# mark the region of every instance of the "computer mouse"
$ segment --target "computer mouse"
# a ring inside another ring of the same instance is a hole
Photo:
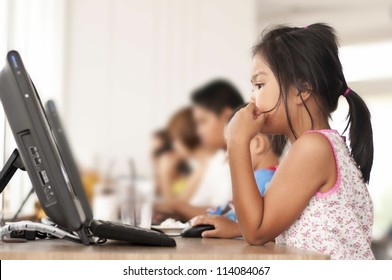
[[[202,236],[202,232],[209,230],[214,230],[215,228],[214,226],[210,225],[196,225],[198,226],[194,226],[186,228],[181,232],[181,236],[183,237],[190,238],[201,238]]]

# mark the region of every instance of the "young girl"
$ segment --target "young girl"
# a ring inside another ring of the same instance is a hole
[[[262,245],[275,238],[277,242],[304,249],[316,251],[330,255],[332,259],[374,259],[370,248],[373,219],[373,206],[367,187],[373,160],[373,149],[372,130],[369,110],[359,95],[347,86],[339,59],[337,38],[333,29],[325,24],[315,24],[302,28],[280,26],[268,32],[253,49],[252,81],[254,102],[237,112],[228,127],[228,150],[233,189],[233,199],[241,232],[249,244]],[[280,165],[263,198],[258,191],[253,173],[249,148],[250,141],[257,132],[265,134],[286,134],[292,145],[287,155]],[[345,98],[349,105],[348,121],[350,141],[350,151],[346,145],[344,137],[329,127],[328,119],[337,106],[339,98]]]

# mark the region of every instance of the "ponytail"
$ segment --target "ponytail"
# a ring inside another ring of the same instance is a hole
[[[348,122],[346,129],[350,126],[349,135],[351,150],[351,154],[356,162],[362,173],[364,181],[368,183],[370,178],[370,173],[372,168],[373,162],[374,147],[373,146],[373,134],[371,122],[371,116],[368,108],[362,98],[354,91],[348,88],[348,89],[344,95],[346,98],[349,105],[349,111],[347,116]]]

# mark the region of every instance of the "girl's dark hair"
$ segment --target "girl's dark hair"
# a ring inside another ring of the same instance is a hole
[[[155,138],[159,138],[162,142],[162,145],[155,150],[153,152],[153,157],[157,158],[164,154],[164,153],[172,151],[172,149],[171,140],[168,132],[164,129],[161,129],[154,132],[153,135]]]
[[[158,158],[166,153],[172,152],[173,150],[169,133],[166,129],[162,129],[155,131],[153,134],[154,137],[158,138],[162,141],[162,145],[160,147],[153,151],[153,156],[154,158]],[[176,169],[180,175],[189,175],[191,171],[191,169],[187,162],[183,160],[179,161],[176,167]]]
[[[275,109],[281,102],[285,106],[286,116],[289,126],[294,136],[298,136],[292,125],[288,110],[287,98],[290,86],[294,86],[298,91],[299,97],[301,92],[308,91],[315,96],[321,111],[326,118],[330,118],[331,114],[337,108],[339,97],[343,95],[348,88],[343,72],[341,63],[338,54],[338,41],[334,29],[326,24],[316,23],[303,28],[283,26],[279,26],[268,31],[264,34],[259,42],[253,47],[253,55],[260,55],[265,59],[278,81],[280,88],[280,97]],[[362,173],[365,182],[369,182],[370,174],[373,162],[373,136],[369,110],[360,96],[354,90],[350,90],[345,96],[349,105],[349,111],[347,116],[350,142],[351,153]],[[304,106],[308,113],[313,127],[313,118],[305,102],[303,102]]]
[[[167,130],[171,139],[178,138],[188,149],[192,150],[196,148],[200,145],[200,140],[197,134],[196,128],[196,124],[193,118],[192,107],[186,107],[181,109],[173,115],[168,124]]]
[[[285,135],[267,135],[268,138],[271,144],[272,152],[273,150],[274,154],[278,156],[279,157],[282,155],[287,143],[287,136]]]

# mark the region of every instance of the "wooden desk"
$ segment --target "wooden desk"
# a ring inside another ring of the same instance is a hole
[[[328,255],[321,254],[316,252],[306,251],[287,246],[270,243],[264,246],[252,246],[247,244],[244,240],[222,239],[182,238],[176,238],[177,246],[172,248],[158,247],[152,247],[130,246],[126,244],[117,242],[109,242],[103,245],[97,246],[86,246],[63,240],[41,240],[31,241],[24,243],[5,243],[0,240],[0,260],[13,259],[104,259],[173,259],[177,260],[186,259],[225,259],[223,260],[235,259],[329,259]]]

